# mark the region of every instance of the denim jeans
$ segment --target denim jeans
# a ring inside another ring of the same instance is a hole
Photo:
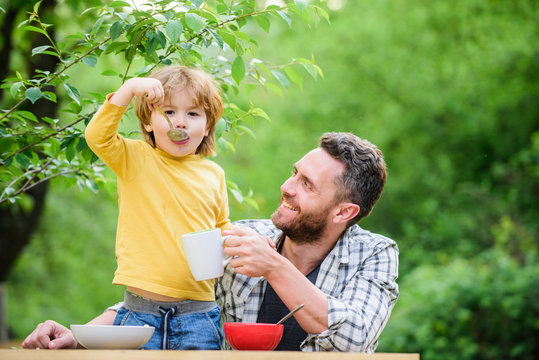
[[[178,350],[220,350],[223,339],[223,335],[220,326],[220,308],[217,306],[208,312],[204,312],[184,314],[178,314],[168,318],[168,325],[167,329],[168,337],[166,348]],[[114,321],[114,325],[121,325],[142,326],[146,324],[156,328],[151,338],[141,349],[162,349],[163,336],[164,332],[162,328],[163,317],[151,314],[131,311],[123,307],[118,312]]]

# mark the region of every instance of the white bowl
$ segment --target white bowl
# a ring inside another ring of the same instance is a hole
[[[75,339],[83,346],[88,349],[137,349],[146,344],[153,334],[155,328],[147,325],[143,326],[126,326],[104,325],[72,325],[70,327]]]

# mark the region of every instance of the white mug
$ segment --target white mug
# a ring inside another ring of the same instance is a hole
[[[226,237],[221,236],[221,229],[209,229],[201,231],[189,233],[182,235],[182,241],[188,263],[192,273],[196,281],[206,280],[216,278],[222,276],[224,272],[224,268],[230,260],[230,258],[225,260],[224,251],[224,242]]]

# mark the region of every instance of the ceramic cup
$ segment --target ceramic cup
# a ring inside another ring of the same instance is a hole
[[[226,237],[221,236],[221,229],[210,229],[182,235],[182,239],[183,245],[190,269],[196,281],[206,280],[216,278],[222,276],[224,272],[224,268],[230,260],[230,257],[225,260],[224,251],[224,241]]]

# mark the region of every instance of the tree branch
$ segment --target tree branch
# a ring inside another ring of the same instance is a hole
[[[37,145],[54,136],[57,135],[68,128],[77,124],[91,116],[93,116],[97,111],[98,110],[94,110],[94,111],[88,114],[83,117],[76,120],[68,124],[54,132],[42,138],[38,141],[34,143],[29,144],[21,148],[6,156],[5,160],[0,160],[0,165],[4,165],[7,159],[16,155],[36,145]]]

